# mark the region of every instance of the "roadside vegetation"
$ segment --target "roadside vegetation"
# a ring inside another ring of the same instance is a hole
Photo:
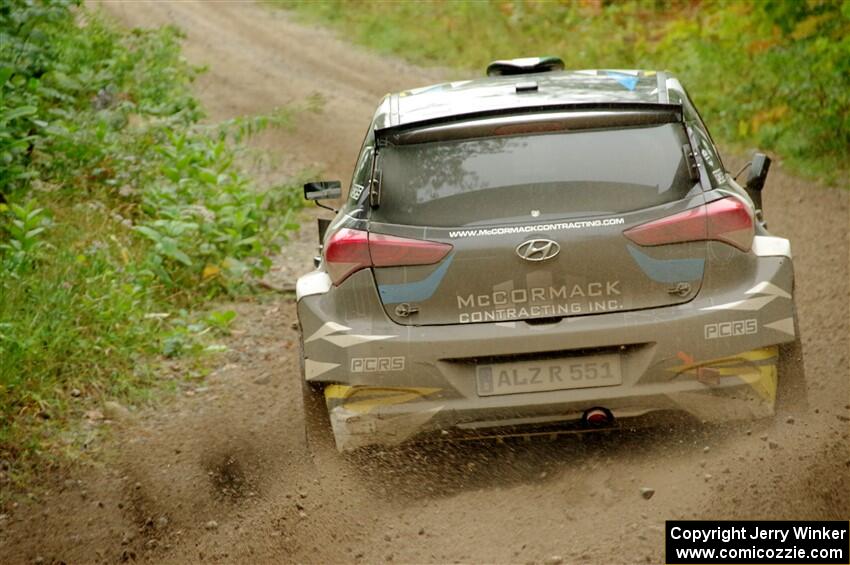
[[[471,75],[481,74],[487,63],[494,59],[548,54],[560,56],[568,68],[625,68],[668,69],[682,78],[717,138],[744,148],[757,147],[775,152],[796,171],[834,183],[845,183],[850,161],[850,0],[678,0],[574,1],[388,2],[276,0],[275,4],[295,10],[310,21],[331,24],[347,37],[385,53],[397,54],[419,64],[446,65],[470,70]]]
[[[285,126],[300,108],[283,108],[267,116],[234,119],[220,125],[202,122],[203,112],[189,87],[200,70],[187,64],[180,55],[180,32],[173,28],[124,31],[71,0],[8,0],[0,5],[0,487],[23,479],[32,466],[83,451],[91,433],[69,433],[81,422],[102,420],[105,401],[142,402],[167,382],[156,377],[156,359],[219,351],[214,338],[226,331],[235,314],[210,308],[211,300],[254,292],[252,284],[270,268],[271,257],[295,225],[294,216],[302,201],[293,185],[256,188],[242,168],[246,137],[267,127]]]

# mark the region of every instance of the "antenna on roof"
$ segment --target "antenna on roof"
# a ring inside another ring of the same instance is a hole
[[[546,56],[542,57],[536,57],[520,58],[505,60],[498,60],[490,63],[487,68],[487,76],[506,76],[548,72],[564,70],[564,63],[559,57],[551,56]]]

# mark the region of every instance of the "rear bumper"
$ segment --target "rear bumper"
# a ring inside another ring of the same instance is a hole
[[[298,311],[304,337],[306,379],[327,384],[325,392],[338,449],[351,449],[373,444],[394,445],[425,432],[458,429],[488,429],[502,426],[578,420],[589,407],[602,406],[612,411],[616,418],[626,418],[660,410],[680,410],[706,421],[762,417],[773,413],[778,358],[776,345],[794,340],[792,288],[794,271],[789,257],[772,255],[746,263],[753,266],[730,277],[708,272],[700,294],[691,302],[667,308],[574,317],[543,325],[532,325],[521,321],[443,326],[401,326],[386,318],[369,271],[356,273],[343,286],[299,299]],[[480,397],[475,385],[475,363],[486,357],[489,363],[513,356],[573,354],[578,350],[605,348],[621,352],[623,383],[616,386]],[[736,284],[722,282],[735,278]]]
[[[501,429],[534,428],[541,425],[556,423],[574,427],[581,422],[585,412],[595,406],[609,409],[616,420],[621,421],[661,411],[683,412],[701,421],[710,422],[761,418],[773,415],[776,386],[777,347],[745,353],[731,360],[740,373],[721,377],[718,383],[709,385],[697,380],[694,372],[671,382],[637,386],[594,388],[492,397],[486,403],[477,398],[430,398],[419,389],[333,386],[325,389],[330,418],[337,446],[341,451],[376,445],[395,446],[418,436],[442,432],[448,434],[459,431],[461,436],[498,435]]]

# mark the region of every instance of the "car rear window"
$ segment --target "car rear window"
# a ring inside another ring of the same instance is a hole
[[[530,214],[536,219],[551,219],[619,213],[653,206],[683,198],[693,186],[682,151],[688,139],[682,124],[665,124],[646,127],[510,136],[391,146],[381,149],[379,165],[382,173],[381,205],[371,213],[374,220],[386,223],[443,227],[528,220]]]

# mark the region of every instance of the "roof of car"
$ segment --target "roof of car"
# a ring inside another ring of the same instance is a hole
[[[563,106],[567,105],[668,104],[667,85],[668,73],[640,70],[578,70],[489,77],[443,83],[391,94],[385,97],[375,116],[376,129],[410,125],[469,114],[535,107]]]

